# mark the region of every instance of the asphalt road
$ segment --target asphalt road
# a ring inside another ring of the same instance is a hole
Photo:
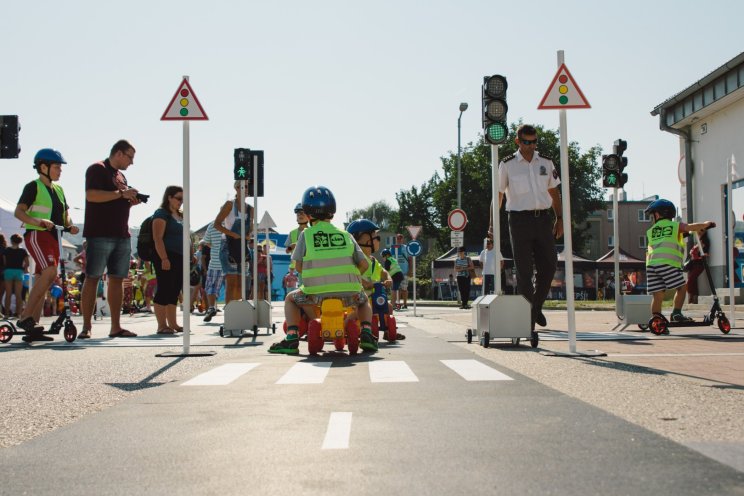
[[[442,337],[449,323],[440,320],[438,333],[410,325],[401,329],[409,338],[398,345],[382,345],[379,354],[352,357],[334,351],[315,358],[304,355],[293,357],[269,355],[265,349],[280,336],[266,335],[240,340],[215,337],[216,326],[196,326],[192,341],[197,349],[217,349],[214,358],[157,358],[155,354],[179,342],[181,338],[151,336],[128,340],[95,339],[91,341],[29,347],[17,344],[0,348],[0,370],[8,380],[1,386],[4,448],[0,450],[3,479],[0,494],[325,494],[680,494],[744,494],[744,474],[658,434],[545,385]],[[151,321],[137,316],[130,321],[141,337]],[[105,324],[96,324],[93,336],[105,336]]]

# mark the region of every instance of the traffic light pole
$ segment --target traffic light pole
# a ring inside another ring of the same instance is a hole
[[[619,262],[620,254],[619,249],[620,245],[619,240],[618,197],[619,195],[618,188],[613,188],[613,242],[614,264],[615,296],[615,305],[616,315],[624,315],[624,303],[622,300],[620,286],[620,267]]]
[[[493,221],[492,232],[495,252],[494,289],[494,294],[499,296],[502,292],[501,281],[501,259],[500,228],[500,215],[499,195],[500,185],[498,172],[499,158],[499,145],[491,145],[492,169],[492,211],[491,213]]]

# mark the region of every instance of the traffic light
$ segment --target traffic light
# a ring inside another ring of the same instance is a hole
[[[6,115],[4,116],[0,116],[0,158],[5,159],[18,158],[21,150],[19,143],[20,123],[17,115]]]
[[[257,176],[258,174],[257,190],[256,197],[264,197],[264,150],[252,150],[250,153],[250,162],[247,187],[246,192],[248,196],[254,196],[254,189],[253,166],[254,156],[257,157]]]
[[[250,165],[250,150],[243,148],[236,148],[234,151],[234,180],[248,180],[249,171],[251,170]]]
[[[482,118],[485,140],[492,144],[503,144],[508,138],[507,114],[508,108],[506,100],[506,94],[508,85],[505,77],[500,75],[494,75],[490,76],[485,76],[482,88],[482,106],[483,114]]]
[[[623,157],[623,154],[627,148],[627,141],[619,139],[614,142],[612,155],[602,155],[603,179],[603,187],[622,188],[627,183],[628,177],[623,171],[628,162],[626,157]]]

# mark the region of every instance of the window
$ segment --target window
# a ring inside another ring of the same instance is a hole
[[[698,92],[694,95],[693,100],[693,110],[696,111],[700,110],[703,106],[703,96],[702,92]]]
[[[647,237],[644,235],[640,236],[639,237],[639,248],[645,249],[646,247],[647,249]]]
[[[722,78],[715,82],[715,99],[717,100],[721,98],[726,95],[725,80]]]
[[[608,220],[612,221],[614,219],[613,210],[611,209],[607,209],[607,220]]]
[[[613,236],[609,236],[608,239],[608,247],[614,247],[614,240]]]
[[[681,121],[684,117],[684,107],[682,103],[679,104],[674,107],[674,114],[675,122],[677,122]]]
[[[704,105],[709,105],[714,102],[713,91],[713,87],[710,85],[706,87],[705,88],[703,93]]]
[[[641,222],[650,222],[650,218],[645,214],[645,209],[639,209],[638,212],[638,221]]]
[[[741,65],[739,68],[738,73],[738,77],[739,85],[740,87],[744,86],[744,65]]]
[[[693,103],[691,98],[689,98],[685,100],[684,105],[684,115],[687,116],[691,115],[693,112]]]
[[[726,88],[727,86],[727,92],[730,93],[736,89],[737,87],[737,73],[735,72],[731,72],[727,77]]]

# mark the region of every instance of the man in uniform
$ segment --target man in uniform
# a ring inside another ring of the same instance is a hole
[[[563,235],[562,203],[558,189],[560,181],[552,160],[536,151],[538,139],[536,129],[530,125],[521,125],[517,130],[516,142],[519,149],[515,154],[505,157],[499,165],[500,188],[498,202],[499,208],[506,193],[506,207],[514,261],[517,272],[518,291],[532,303],[532,329],[537,324],[544,327],[548,324],[542,312],[542,306],[549,292],[557,264],[555,241]],[[493,238],[493,218],[492,209],[488,237]],[[536,283],[533,287],[533,270],[536,274]]]

